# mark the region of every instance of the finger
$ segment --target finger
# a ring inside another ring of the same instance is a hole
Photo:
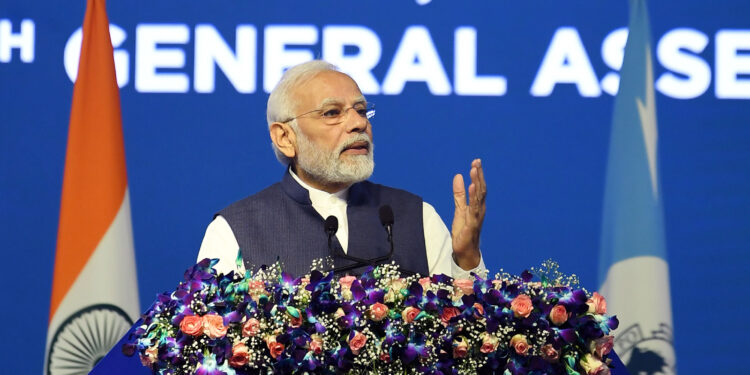
[[[453,188],[455,208],[452,226],[451,227],[451,233],[454,241],[459,241],[463,229],[465,225],[466,198],[466,194],[462,175],[458,174],[453,178]]]
[[[478,195],[476,196],[479,201],[483,202],[486,195],[486,184],[484,179],[484,175],[480,159],[476,159],[472,161],[472,169],[470,175],[472,179],[472,183],[477,184],[477,191]]]
[[[479,179],[478,174],[478,169],[474,167],[471,168],[470,175],[472,183],[469,187],[469,204],[473,209],[477,209],[479,205],[483,202],[483,196]]]
[[[466,212],[462,234],[467,238],[474,239],[471,241],[478,241],[481,230],[484,217],[485,207],[484,202],[477,202],[472,204]],[[476,192],[476,186],[472,184],[469,187],[469,194],[475,196]]]
[[[482,165],[481,160],[482,159],[476,159],[476,166],[478,173],[478,189],[481,196],[483,199],[486,195],[487,191],[486,182]]]
[[[474,218],[478,211],[480,207],[481,203],[477,195],[477,185],[473,183],[468,186],[469,198],[469,205],[470,211],[467,216],[470,217],[466,220],[470,221]]]
[[[453,181],[453,188],[454,202],[457,209],[464,209],[466,206],[466,194],[464,182],[462,174],[455,174]]]

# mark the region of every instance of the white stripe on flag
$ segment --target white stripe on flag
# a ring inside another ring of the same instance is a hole
[[[140,315],[131,220],[131,216],[128,190],[126,189],[123,201],[112,223],[83,269],[62,301],[49,325],[46,347],[45,370],[48,365],[53,375],[56,368],[76,366],[80,363],[86,363],[90,360],[96,361],[108,352]]]
[[[607,299],[607,310],[615,314],[621,323],[616,331],[615,350],[624,363],[632,363],[627,367],[633,375],[643,372],[672,374],[675,367],[675,355],[673,347],[672,317],[668,265],[663,258],[652,256],[637,256],[614,263],[609,269],[605,281],[600,290],[602,295],[618,297]],[[633,355],[635,360],[631,362]]]

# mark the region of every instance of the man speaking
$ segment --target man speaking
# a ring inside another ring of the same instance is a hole
[[[373,260],[384,262],[394,261],[404,270],[426,275],[440,273],[457,278],[468,278],[471,272],[484,272],[485,268],[479,248],[479,237],[485,213],[486,186],[480,160],[472,161],[470,173],[471,183],[466,190],[462,175],[457,174],[453,181],[455,212],[450,233],[432,206],[412,193],[368,182],[374,168],[371,118],[374,114],[374,106],[366,101],[353,79],[325,61],[315,60],[288,69],[270,95],[267,107],[267,119],[272,146],[280,162],[288,167],[281,181],[220,211],[208,227],[197,258],[218,258],[217,271],[224,272],[281,261],[286,272],[299,276],[309,272],[313,260],[331,256],[337,269],[355,270]],[[389,226],[390,236],[385,230],[383,220],[394,222]],[[239,250],[244,264],[235,264]]]

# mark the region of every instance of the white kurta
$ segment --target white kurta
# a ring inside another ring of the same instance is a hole
[[[464,270],[455,263],[452,256],[452,240],[448,229],[433,207],[429,203],[423,202],[423,223],[427,261],[430,274],[445,274],[457,279],[466,279],[471,277],[470,272],[485,275],[486,268],[482,258],[476,268],[469,270]],[[219,215],[208,226],[198,256],[198,260],[206,258],[218,258],[219,260],[215,267],[219,272],[227,272],[237,270],[236,259],[239,245],[226,219]],[[308,186],[290,168],[289,172],[298,183],[308,191],[313,208],[324,218],[332,215],[337,218],[339,225],[336,236],[346,253],[348,245],[348,237],[347,202],[348,188],[333,194]],[[238,271],[244,272],[242,268]]]

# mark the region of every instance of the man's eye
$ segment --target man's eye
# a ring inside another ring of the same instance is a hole
[[[366,117],[368,110],[365,108],[357,108],[356,110],[359,116],[364,117]]]
[[[340,109],[329,109],[323,111],[322,116],[328,118],[337,117],[340,115],[341,111]]]

